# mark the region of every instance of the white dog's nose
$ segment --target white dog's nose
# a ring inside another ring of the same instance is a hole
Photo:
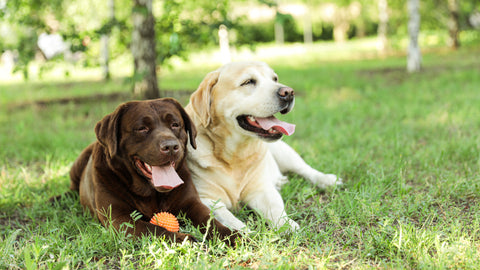
[[[287,102],[291,102],[294,98],[294,94],[295,94],[293,89],[289,87],[282,87],[277,90],[277,94],[280,98],[280,99],[285,101]]]

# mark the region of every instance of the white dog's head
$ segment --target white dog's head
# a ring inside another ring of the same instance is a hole
[[[206,76],[198,88],[191,96],[190,103],[194,112],[204,127],[214,127],[223,126],[229,130],[235,129],[242,134],[261,138],[270,141],[279,139],[284,135],[291,135],[294,131],[295,125],[280,121],[273,115],[277,113],[287,114],[294,107],[294,90],[278,82],[278,76],[268,65],[262,62],[234,62],[223,66],[217,70],[210,73]]]

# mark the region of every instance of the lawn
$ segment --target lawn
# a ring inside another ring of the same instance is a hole
[[[294,88],[297,94],[296,106],[292,112],[281,118],[297,125],[296,134],[284,139],[297,150],[309,164],[322,171],[341,175],[345,184],[340,188],[319,189],[295,175],[290,175],[290,182],[281,189],[288,213],[303,229],[293,235],[272,231],[261,218],[247,208],[237,213],[256,232],[248,236],[234,249],[215,241],[192,246],[188,244],[178,245],[152,238],[135,239],[102,227],[89,214],[84,214],[77,198],[66,198],[56,205],[47,204],[48,197],[68,191],[70,166],[82,149],[95,139],[93,128],[96,122],[128,98],[128,89],[121,78],[107,83],[96,80],[67,82],[46,81],[0,84],[0,268],[23,269],[99,269],[125,268],[188,269],[260,268],[265,269],[355,268],[410,269],[433,268],[480,269],[480,49],[471,47],[455,52],[440,49],[424,54],[424,67],[421,73],[409,75],[405,71],[405,57],[393,56],[384,59],[355,57],[328,60],[320,54],[269,57],[264,59],[279,73],[280,81]],[[203,77],[212,67],[191,64],[164,71],[161,84],[168,92],[186,104],[185,90],[193,91]],[[182,230],[202,238],[197,229],[187,225]]]

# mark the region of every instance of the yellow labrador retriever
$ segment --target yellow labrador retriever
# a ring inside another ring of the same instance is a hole
[[[298,224],[287,216],[281,196],[278,190],[287,178],[282,173],[295,172],[320,187],[341,184],[341,180],[334,175],[321,173],[311,167],[289,146],[280,140],[283,135],[291,135],[294,131],[295,125],[283,122],[273,116],[277,113],[286,114],[294,107],[294,90],[278,82],[278,77],[268,65],[262,62],[235,62],[226,65],[208,74],[191,97],[186,109],[197,128],[197,150],[189,149],[187,157],[193,180],[203,203],[210,207],[219,221],[232,229],[248,230],[243,223],[229,211],[237,209],[243,203],[259,212],[277,229],[287,223],[292,231],[299,228]]]

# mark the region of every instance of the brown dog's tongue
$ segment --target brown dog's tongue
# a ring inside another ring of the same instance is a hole
[[[268,130],[272,128],[286,135],[290,135],[294,133],[295,129],[295,125],[285,122],[279,120],[273,116],[271,116],[267,118],[263,118],[257,117],[255,118],[259,124],[264,130]]]
[[[174,167],[172,165],[168,166],[152,166],[152,177],[153,183],[155,187],[161,187],[167,189],[172,189],[184,183],[183,181],[176,172]]]

